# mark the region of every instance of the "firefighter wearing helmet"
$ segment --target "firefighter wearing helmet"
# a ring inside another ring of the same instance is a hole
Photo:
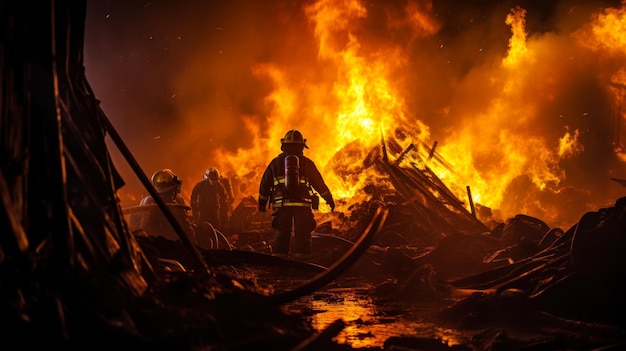
[[[220,203],[219,213],[220,223],[221,228],[226,228],[230,220],[230,216],[233,210],[234,197],[234,193],[232,185],[230,179],[222,176],[219,170],[215,167],[211,167],[205,171],[204,179],[209,179],[218,181],[222,184],[226,193],[225,200],[226,204]]]
[[[310,256],[312,248],[311,235],[317,224],[312,210],[317,208],[319,201],[316,192],[323,198],[333,211],[335,207],[332,195],[321,174],[313,161],[303,154],[304,147],[308,149],[305,139],[300,131],[293,129],[287,132],[281,140],[281,147],[282,153],[273,158],[265,170],[260,183],[258,201],[258,210],[265,213],[268,204],[274,209],[273,214],[272,226],[275,230],[275,235],[273,243],[273,253],[280,256],[288,256],[290,252],[292,231],[294,235],[294,239],[292,256],[296,258],[305,258]]]
[[[216,167],[211,167],[205,171],[203,178],[205,179],[218,180],[221,178],[221,175],[219,171]]]
[[[217,229],[223,230],[228,221],[229,197],[226,189],[221,180],[222,178],[219,170],[215,167],[211,167],[206,169],[203,175],[203,180],[197,182],[192,190],[190,203],[194,220],[197,225],[207,222]]]
[[[186,224],[182,226],[187,229],[187,234],[193,238],[193,231],[190,226],[190,215],[188,212],[190,209],[181,193],[182,180],[170,169],[165,169],[154,172],[150,181],[161,198],[170,208],[180,223]],[[146,210],[140,213],[139,226],[142,229],[150,236],[162,236],[171,240],[178,240],[180,239],[162,212],[156,206],[156,201],[152,196],[148,195],[140,201],[140,206],[146,206]]]
[[[163,194],[169,193],[172,195],[176,195],[180,193],[180,188],[182,184],[182,180],[176,176],[172,170],[168,169],[164,169],[155,172],[151,177],[151,181],[158,193]]]

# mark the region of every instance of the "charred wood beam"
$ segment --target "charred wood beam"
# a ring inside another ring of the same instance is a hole
[[[430,168],[426,166],[422,169],[418,168],[414,163],[414,168],[419,175],[424,177],[429,180],[432,185],[437,191],[445,199],[447,203],[463,211],[467,211],[463,205],[462,201],[455,196],[452,192],[441,180]]]
[[[395,162],[396,165],[398,165],[405,159],[407,154],[416,147],[414,145],[412,142],[398,157]]]
[[[428,167],[421,170],[414,165],[415,169],[405,169],[404,173],[409,179],[414,186],[431,195],[433,199],[446,204],[450,204],[454,207],[459,207],[460,202]]]
[[[449,232],[456,230],[457,228],[450,223],[454,222],[449,218],[449,211],[425,186],[426,182],[416,181],[409,176],[402,168],[389,164],[380,165],[386,170],[394,187],[405,199],[404,205],[409,205],[414,208],[419,216],[419,220],[422,225],[426,224],[430,232],[434,233]]]
[[[429,154],[427,160],[430,161],[435,153],[436,148],[438,144],[438,141],[434,141],[433,145],[430,149]]]
[[[442,231],[449,231],[453,230],[448,221],[444,220],[439,213],[434,207],[441,207],[439,201],[421,185],[417,183],[410,183],[402,180],[395,174],[392,169],[387,169],[392,183],[394,187],[405,200],[401,205],[412,207],[418,220],[420,225],[424,226],[432,234],[438,234]]]
[[[443,166],[447,169],[451,171],[456,173],[452,166],[439,155],[434,149],[436,147],[437,143],[435,142],[432,147],[427,144],[424,142],[422,142],[422,147],[423,147],[427,150],[428,150],[430,156],[432,153],[432,159],[436,160],[437,161]]]
[[[431,180],[431,184],[436,188],[438,193],[445,199],[447,204],[453,207],[461,216],[469,221],[471,225],[470,227],[478,231],[489,231],[489,228],[468,211],[463,204],[437,176],[432,171],[429,167],[425,167],[420,173],[420,171],[415,164],[414,167],[418,174],[422,174],[426,177]]]
[[[468,230],[481,232],[488,231],[488,228],[474,216],[470,214],[461,202],[431,170],[426,166],[422,171],[413,162],[413,168],[409,169],[405,168],[398,168],[398,173],[401,173],[405,181],[411,184],[412,187],[420,191],[420,194],[428,198],[433,210],[435,210],[456,228],[464,228]]]
[[[471,213],[475,218],[476,216],[476,214],[475,209],[471,192],[470,185],[466,186],[467,191],[468,199],[470,205]]]
[[[388,163],[388,155],[387,150],[386,143],[382,130],[381,131],[381,142],[382,158],[385,163]]]

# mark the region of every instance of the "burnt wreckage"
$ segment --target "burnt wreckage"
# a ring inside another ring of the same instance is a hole
[[[9,345],[105,348],[116,347],[235,350],[242,349],[307,350],[351,348],[331,341],[345,324],[340,319],[322,331],[315,331],[302,315],[286,312],[283,306],[317,290],[346,272],[358,273],[356,262],[365,257],[388,278],[371,293],[377,297],[405,301],[408,305],[425,300],[441,302],[441,322],[462,329],[478,330],[463,344],[449,346],[439,340],[396,336],[386,341],[384,349],[459,350],[533,349],[537,350],[618,349],[625,346],[626,305],[623,298],[626,273],[626,198],[617,199],[615,206],[586,214],[568,230],[547,227],[542,221],[521,215],[489,229],[468,212],[427,168],[399,166],[408,151],[387,140],[366,166],[374,167],[392,183],[395,193],[382,195],[371,189],[373,201],[353,206],[344,231],[322,223],[314,236],[327,256],[317,258],[317,263],[300,263],[302,269],[313,271],[311,278],[282,292],[274,293],[254,281],[231,274],[230,266],[247,261],[282,265],[281,260],[254,249],[254,243],[225,237],[227,249],[208,250],[195,246],[165,203],[156,202],[181,238],[178,242],[162,245],[131,233],[115,192],[125,185],[113,164],[104,139],[111,137],[152,196],[156,193],[102,110],[84,75],[83,47],[86,1],[32,2],[0,1],[0,13],[3,20],[0,63],[2,78],[1,154],[0,195],[2,199],[0,238],[0,314],[3,324],[3,343]],[[518,340],[507,332],[530,328],[535,338]],[[244,200],[234,212],[250,220],[253,216]],[[262,242],[263,233],[248,226],[248,238],[257,235]],[[391,154],[399,155],[394,163],[388,159]]]

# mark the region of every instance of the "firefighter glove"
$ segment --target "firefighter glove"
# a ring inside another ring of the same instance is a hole
[[[334,211],[335,205],[335,203],[332,197],[331,197],[326,201],[329,206],[330,206],[331,210],[331,212]]]

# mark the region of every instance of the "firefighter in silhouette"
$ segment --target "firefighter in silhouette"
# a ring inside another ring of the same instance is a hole
[[[159,195],[167,205],[183,228],[187,233],[192,241],[194,240],[194,233],[190,226],[191,222],[191,215],[188,213],[191,208],[181,194],[182,181],[171,169],[164,169],[155,172],[150,179],[152,183]],[[156,202],[152,196],[148,195],[140,201],[140,207],[145,207],[137,215],[133,221],[150,236],[162,236],[170,240],[178,240],[180,239],[163,213],[157,206]]]
[[[273,253],[279,256],[287,257],[290,253],[292,232],[294,236],[292,258],[306,258],[310,256],[312,248],[311,233],[316,228],[316,223],[312,209],[318,209],[319,199],[315,191],[323,198],[333,211],[335,207],[332,195],[322,176],[313,161],[302,154],[305,147],[309,149],[300,131],[293,129],[288,131],[281,140],[281,153],[271,161],[264,172],[259,186],[258,207],[259,211],[265,212],[268,204],[274,208],[272,226],[275,230],[275,235],[273,243]]]
[[[224,187],[226,194],[226,206],[220,206],[220,219],[222,227],[228,227],[233,209],[233,205],[235,201],[234,196],[234,192],[232,184],[231,179],[223,176],[221,174],[217,168],[215,168],[218,174],[218,178]]]
[[[204,172],[203,179],[197,183],[192,190],[190,202],[193,216],[196,224],[199,225],[204,222],[208,222],[214,227],[221,230],[227,224],[228,218],[228,194],[223,184],[220,180],[220,173],[217,168],[211,167]]]

